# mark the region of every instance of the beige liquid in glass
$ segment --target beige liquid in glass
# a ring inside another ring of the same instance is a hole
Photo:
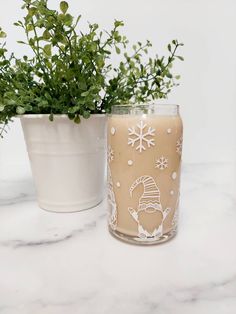
[[[179,115],[118,115],[114,114],[109,117],[108,126],[108,192],[109,216],[108,220],[110,232],[117,237],[129,242],[151,244],[165,241],[172,237],[176,234],[178,210],[180,177],[180,170],[182,147],[182,121]]]

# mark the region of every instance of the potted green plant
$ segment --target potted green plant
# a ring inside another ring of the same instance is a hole
[[[148,48],[152,46],[148,40],[144,45],[140,42],[133,46],[133,52],[127,53],[128,39],[120,33],[119,28],[124,25],[122,21],[115,21],[111,32],[102,31],[97,24],[89,24],[87,33],[81,32],[79,28],[80,16],[75,18],[68,12],[69,4],[64,1],[60,2],[60,10],[49,9],[47,0],[23,0],[23,9],[27,11],[24,20],[14,24],[23,29],[26,35],[26,40],[18,42],[31,48],[33,56],[25,56],[20,59],[13,55],[9,56],[3,42],[0,53],[0,137],[4,134],[6,126],[12,117],[20,116],[36,186],[39,206],[48,210],[65,212],[70,211],[75,211],[92,207],[99,203],[103,198],[105,170],[105,139],[106,115],[114,104],[139,103],[154,99],[166,98],[178,77],[171,74],[171,68],[173,61],[177,58],[182,60],[182,56],[176,56],[176,51],[182,44],[175,40],[168,45],[169,55],[167,59],[163,57],[148,58]],[[111,57],[113,53],[120,55],[121,59],[117,66],[112,66]],[[6,35],[1,29],[0,38],[4,39]]]

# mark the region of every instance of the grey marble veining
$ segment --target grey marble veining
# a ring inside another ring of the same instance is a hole
[[[196,164],[183,166],[179,231],[177,237],[168,243],[151,247],[139,247],[122,243],[110,236],[106,226],[106,202],[91,210],[72,214],[57,214],[44,211],[37,207],[32,179],[28,177],[17,179],[17,169],[15,178],[10,180],[0,180],[0,314],[7,314],[119,314],[155,314],[236,314],[236,180],[235,164]]]

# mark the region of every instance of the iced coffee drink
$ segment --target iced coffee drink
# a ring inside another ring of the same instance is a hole
[[[152,244],[166,241],[176,234],[177,226],[180,179],[180,172],[182,148],[182,138],[183,128],[177,105],[142,105],[138,106],[114,106],[108,122],[108,199],[109,213],[108,222],[110,232],[115,236],[129,242],[145,244]]]

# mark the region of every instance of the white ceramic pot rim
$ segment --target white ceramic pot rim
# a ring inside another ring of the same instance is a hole
[[[48,117],[51,115],[49,114],[25,114],[21,115],[17,115],[16,118],[21,118],[25,119],[29,118],[33,119],[31,118],[39,118]],[[67,118],[69,117],[65,114],[55,114],[52,116],[57,117],[63,118]],[[101,118],[106,116],[106,114],[91,114],[91,117],[101,117]],[[89,118],[85,120],[91,119]]]

